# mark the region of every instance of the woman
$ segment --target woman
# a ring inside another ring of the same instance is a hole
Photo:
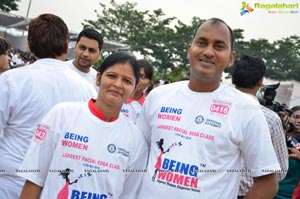
[[[4,72],[10,69],[10,57],[8,55],[8,51],[10,47],[10,43],[7,39],[0,37],[0,75]]]
[[[68,177],[70,173],[70,169],[68,168],[65,170],[60,172],[62,173],[58,174],[61,175],[66,182],[64,186],[60,191],[58,194],[57,199],[68,199],[69,187],[69,185],[71,185],[78,182],[77,178],[75,181],[71,182],[70,181],[69,177]]]
[[[132,92],[131,96],[127,99],[122,108],[122,113],[125,113],[124,114],[131,119],[135,124],[138,118],[145,100],[145,92],[147,88],[151,85],[151,82],[153,74],[153,69],[152,65],[146,60],[142,59],[137,61],[140,68],[140,79],[138,84],[134,91]]]
[[[297,190],[296,186],[299,181],[300,177],[300,159],[299,144],[300,140],[298,136],[299,136],[300,130],[300,106],[293,106],[295,107],[291,108],[293,115],[289,117],[289,123],[294,125],[291,126],[294,126],[293,131],[291,136],[293,143],[294,147],[289,147],[289,167],[285,178],[279,182],[279,187],[278,192],[274,198],[275,199],[285,199],[298,198],[293,196],[293,193],[295,189],[296,191],[294,194],[295,195],[297,194]]]
[[[157,160],[156,163],[154,167],[155,167],[155,171],[153,176],[152,177],[152,181],[155,181],[156,176],[158,171],[161,169],[162,159],[162,155],[166,153],[167,151],[168,153],[170,149],[167,149],[165,152],[163,147],[164,141],[164,139],[159,139],[161,140],[156,142],[159,149],[160,149],[160,153],[158,157],[157,156]]]
[[[87,103],[62,103],[57,105],[49,112],[38,126],[34,138],[28,151],[22,166],[22,170],[34,169],[39,172],[31,173],[21,173],[19,174],[27,179],[21,195],[22,199],[28,198],[33,199],[38,198],[41,192],[40,198],[58,198],[61,187],[65,187],[65,183],[61,181],[57,173],[66,168],[70,168],[69,179],[78,179],[73,185],[68,187],[68,198],[134,198],[141,182],[142,172],[131,172],[144,170],[146,166],[148,152],[144,138],[132,122],[129,121],[120,111],[123,104],[133,91],[139,80],[139,68],[135,57],[128,54],[119,52],[112,54],[105,59],[101,66],[97,75],[97,85],[101,87],[96,100],[92,99]]]

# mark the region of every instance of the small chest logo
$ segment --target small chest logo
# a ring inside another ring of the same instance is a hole
[[[200,124],[204,121],[204,117],[200,115],[196,117],[195,120],[196,124]]]
[[[113,153],[116,151],[116,146],[113,144],[109,144],[107,147],[108,152]]]

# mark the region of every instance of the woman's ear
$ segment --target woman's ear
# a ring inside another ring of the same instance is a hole
[[[101,76],[100,72],[97,72],[96,80],[96,84],[99,88],[101,80]]]

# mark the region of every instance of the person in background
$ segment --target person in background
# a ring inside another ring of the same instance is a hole
[[[91,84],[95,87],[96,91],[98,88],[96,85],[96,78],[97,72],[93,67],[93,66],[98,60],[101,54],[101,52],[103,44],[103,37],[99,32],[95,30],[90,28],[86,28],[81,31],[77,39],[76,44],[74,50],[74,54],[75,58],[66,62],[71,69],[75,71]]]
[[[151,82],[149,86],[147,88],[144,94],[145,96],[146,98],[152,90],[153,88],[153,83]]]
[[[8,54],[8,51],[10,47],[10,43],[7,39],[0,37],[0,75],[4,72],[10,69],[10,60],[11,60]]]
[[[0,177],[0,198],[12,199],[19,198],[25,180],[17,175],[20,171],[19,169],[27,150],[35,130],[37,124],[54,105],[60,102],[71,101],[86,101],[97,94],[94,88],[76,73],[68,68],[64,61],[68,52],[68,29],[64,21],[58,16],[51,14],[43,14],[31,20],[29,24],[28,35],[28,47],[38,60],[32,64],[5,72],[0,77],[0,130],[3,130],[3,135],[0,139],[0,170],[2,171]],[[41,140],[45,135],[41,129],[40,136]]]
[[[238,90],[248,94],[255,99],[258,100],[255,96],[260,87],[263,85],[263,78],[265,74],[266,70],[266,66],[262,59],[247,55],[245,55],[235,62],[232,73],[232,82]],[[283,128],[281,119],[276,113],[269,109],[263,106],[260,106],[263,112],[267,121],[272,142],[277,158],[281,168],[276,175],[278,182],[284,178],[287,172],[288,168],[288,152],[286,144],[286,137],[285,132]],[[250,172],[247,172],[248,168],[242,167],[241,178],[239,190],[239,198],[243,199],[253,184],[253,181]]]
[[[258,102],[251,97],[228,85],[221,84],[220,80],[224,69],[231,66],[235,58],[233,33],[231,29],[222,19],[212,18],[199,25],[193,37],[192,43],[188,47],[187,57],[190,63],[190,80],[167,84],[156,88],[147,96],[138,120],[137,125],[145,137],[150,149],[147,171],[144,175],[139,195],[139,199],[162,198],[186,198],[190,199],[205,198],[232,199],[237,197],[240,178],[240,170],[243,156],[245,164],[252,172],[254,183],[247,194],[247,198],[264,199],[270,199],[277,193],[277,182],[274,170],[281,170],[272,145],[266,120]],[[163,139],[163,149],[168,152],[160,156],[161,150],[156,143]],[[250,105],[252,109],[247,109]]]
[[[289,156],[289,166],[288,171],[286,176],[279,184],[279,188],[278,192],[274,198],[275,199],[299,199],[299,196],[298,198],[296,197],[299,192],[299,185],[297,189],[297,184],[299,183],[300,177],[300,154],[299,150],[300,150],[299,144],[300,140],[299,138],[300,130],[300,106],[295,106],[290,109],[295,113],[288,118],[290,124],[293,124],[292,131],[292,133],[289,140],[293,141],[295,146],[294,147],[290,147],[288,148],[290,153]]]
[[[21,56],[22,51],[18,49],[17,49],[12,56],[11,60],[12,62],[12,67],[15,68],[19,67],[24,66],[24,62]]]
[[[10,43],[7,39],[0,37],[0,75],[4,72],[10,69],[10,60],[11,60],[8,54],[8,51],[10,47]],[[0,138],[3,134],[3,130],[0,129]]]
[[[148,87],[152,85],[151,84],[153,73],[153,69],[152,65],[146,60],[142,59],[137,61],[139,62],[138,63],[140,68],[140,80],[137,86],[134,91],[128,99],[127,99],[122,108],[121,111],[123,113],[128,117],[129,117],[135,124],[139,116],[140,112],[145,100],[145,92]]]
[[[34,169],[41,171],[34,173],[21,173],[19,174],[27,179],[21,195],[21,199],[27,199],[74,198],[118,198],[135,199],[142,179],[142,173],[146,167],[148,152],[147,146],[143,136],[132,122],[125,116],[120,111],[123,104],[133,91],[140,78],[139,71],[139,67],[136,60],[133,56],[123,52],[118,52],[110,55],[106,58],[100,67],[97,77],[97,85],[101,86],[97,98],[89,100],[89,102],[67,102],[56,105],[44,118],[37,126],[36,134],[31,144],[21,167],[22,170]],[[41,129],[45,130],[45,136],[40,140],[40,134]]]
[[[155,80],[153,83],[153,89],[159,86],[160,86],[160,80]]]

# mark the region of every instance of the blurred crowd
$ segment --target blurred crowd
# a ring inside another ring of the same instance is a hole
[[[11,60],[10,61],[10,68],[15,68],[31,64],[32,63],[37,60],[35,58],[30,52],[29,52],[11,48],[8,52],[8,54]]]

